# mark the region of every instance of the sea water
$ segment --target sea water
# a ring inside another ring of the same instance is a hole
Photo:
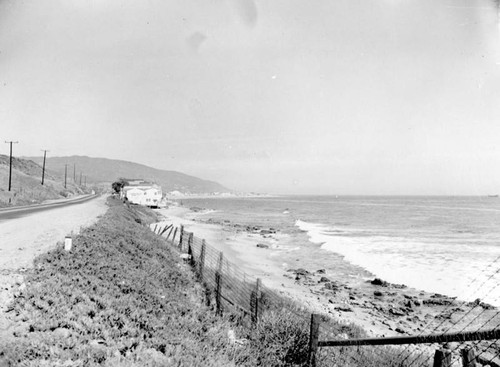
[[[310,244],[299,242],[296,246],[307,246],[311,249],[305,253],[312,259],[330,252],[341,254],[349,263],[362,267],[374,275],[392,283],[404,284],[422,290],[444,294],[471,301],[478,298],[485,302],[500,306],[500,199],[496,197],[345,197],[323,196],[289,196],[279,197],[192,199],[183,201],[186,206],[200,206],[216,210],[219,218],[229,219],[234,223],[275,227],[297,238],[299,233],[307,234]]]

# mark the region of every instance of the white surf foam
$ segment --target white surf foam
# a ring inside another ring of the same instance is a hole
[[[423,239],[414,239],[397,236],[366,236],[366,232],[362,233],[348,228],[336,228],[318,223],[310,223],[298,219],[296,226],[307,233],[312,243],[321,244],[322,249],[343,255],[348,262],[365,268],[376,276],[392,283],[404,284],[422,290],[454,296],[464,300],[471,301],[478,298],[489,303],[500,306],[500,287],[495,286],[500,282],[500,246],[490,245],[478,245],[472,241],[461,243],[454,243],[450,240],[442,240],[439,244]],[[495,259],[499,260],[492,264]]]

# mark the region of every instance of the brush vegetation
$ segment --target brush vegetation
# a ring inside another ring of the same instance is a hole
[[[222,317],[216,315],[212,307],[207,306],[206,294],[189,266],[180,262],[178,251],[148,229],[147,224],[157,219],[149,209],[124,205],[118,200],[110,198],[108,211],[96,224],[84,230],[73,241],[73,251],[65,252],[61,243],[54,250],[39,257],[25,279],[27,286],[10,305],[9,314],[17,321],[12,338],[0,342],[0,365],[15,366],[262,366],[304,366],[307,361],[309,320],[296,304],[274,295],[279,301],[263,312],[257,325],[248,328],[248,323],[230,312],[225,312]],[[363,335],[359,328],[330,322],[331,330],[353,337]],[[234,333],[240,343],[231,343],[227,333]],[[320,359],[331,360],[327,355]]]

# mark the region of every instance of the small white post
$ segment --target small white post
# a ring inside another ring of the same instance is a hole
[[[70,236],[66,236],[65,238],[64,247],[65,251],[71,251],[72,245],[72,237]]]

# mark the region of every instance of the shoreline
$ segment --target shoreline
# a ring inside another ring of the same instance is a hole
[[[372,337],[427,334],[445,332],[471,331],[497,324],[500,320],[491,316],[497,312],[495,307],[479,302],[475,303],[456,300],[456,298],[389,283],[379,279],[365,269],[347,262],[342,255],[323,250],[325,254],[324,258],[307,260],[307,250],[314,246],[320,248],[320,244],[311,243],[305,233],[297,239],[277,228],[266,228],[262,225],[250,226],[233,223],[229,219],[215,220],[209,216],[215,211],[175,206],[158,210],[166,222],[177,226],[181,224],[196,236],[205,239],[207,243],[223,253],[227,259],[236,264],[245,272],[262,280],[263,284],[283,295],[297,300],[313,312],[327,314],[338,321],[354,323],[362,328]]]

